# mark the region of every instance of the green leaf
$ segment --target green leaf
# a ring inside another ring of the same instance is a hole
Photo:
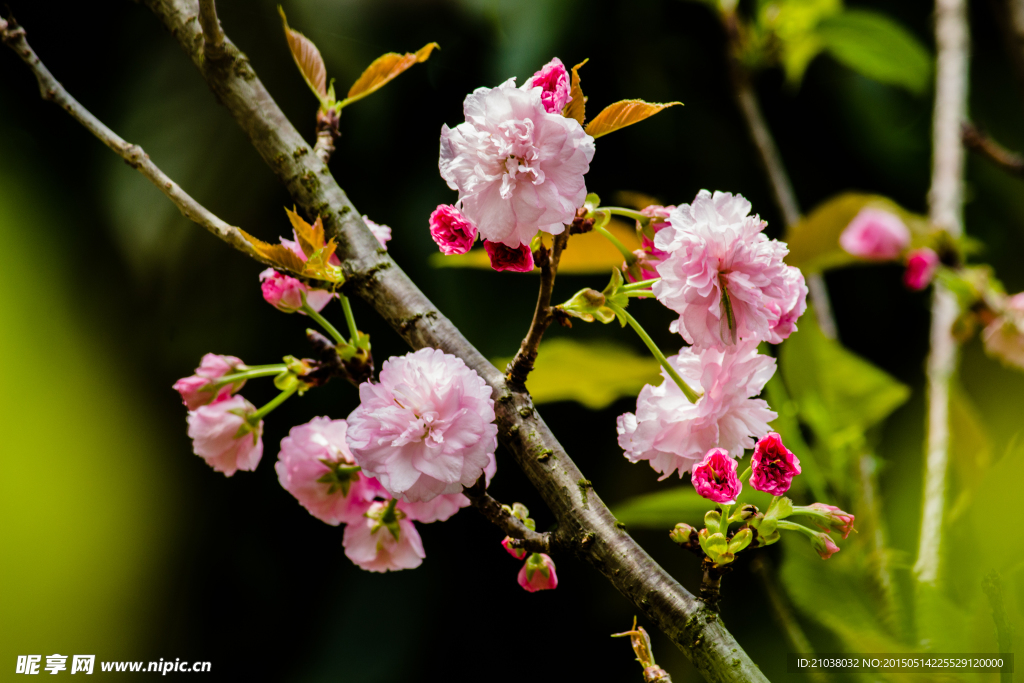
[[[559,401],[575,401],[594,410],[604,408],[620,397],[636,395],[646,383],[656,384],[661,380],[658,361],[646,355],[638,355],[628,348],[611,342],[582,342],[566,338],[556,338],[541,343],[535,367],[526,383],[534,402],[538,404]],[[504,368],[512,358],[499,358],[492,361],[496,367]]]
[[[612,506],[612,515],[630,528],[646,528],[670,530],[676,523],[685,522],[697,527],[702,526],[705,513],[714,508],[714,503],[703,498],[688,484],[682,484],[669,489],[632,497]]]
[[[757,18],[757,28],[763,33],[773,36],[778,47],[778,58],[785,72],[787,81],[794,85],[799,83],[809,63],[825,47],[815,29],[826,18],[842,11],[842,0],[762,0],[759,4]]]
[[[900,86],[918,94],[923,93],[929,85],[932,71],[932,59],[927,49],[907,30],[883,14],[861,10],[850,10],[824,19],[817,28],[817,33],[823,45],[837,60],[866,77],[885,83]]]
[[[799,408],[801,417],[830,449],[839,449],[860,443],[866,430],[884,419],[909,398],[910,390],[885,372],[844,348],[839,342],[826,338],[818,327],[812,310],[801,318],[799,330],[783,343],[780,350],[780,368],[784,380]]]

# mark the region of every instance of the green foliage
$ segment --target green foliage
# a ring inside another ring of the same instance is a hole
[[[541,343],[535,367],[528,378],[527,385],[534,402],[538,404],[560,401],[575,401],[591,409],[597,410],[606,407],[620,397],[635,396],[644,385],[660,381],[658,361],[649,356],[636,354],[627,347],[611,342],[583,342],[565,338],[556,338]],[[499,358],[492,361],[496,367],[504,368],[512,358]]]
[[[631,528],[648,528],[670,530],[677,522],[684,522],[701,527],[706,512],[714,507],[714,503],[699,496],[690,484],[686,483],[652,493],[632,497],[612,506],[612,512],[616,519]]]
[[[778,57],[788,82],[795,85],[799,83],[811,60],[820,53],[824,45],[816,30],[819,24],[825,19],[842,12],[842,0],[770,0],[759,3],[757,18],[757,25],[760,30],[773,36],[777,43],[779,53]]]
[[[849,10],[839,14],[825,18],[817,28],[816,34],[822,45],[839,61],[856,72],[877,81],[903,87],[917,94],[923,93],[931,82],[932,58],[927,49],[907,30],[883,14],[859,10]]]

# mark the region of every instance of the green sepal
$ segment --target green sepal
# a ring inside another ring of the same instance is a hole
[[[739,552],[746,548],[751,542],[753,539],[753,533],[751,529],[747,528],[743,528],[736,532],[730,540],[729,538],[728,551],[734,554]]]
[[[325,459],[320,459],[320,462],[330,469],[315,481],[322,483],[329,484],[328,495],[334,494],[337,490],[341,490],[343,496],[348,496],[352,483],[358,478],[358,473],[362,469],[357,465],[349,465],[343,462],[336,462]]]

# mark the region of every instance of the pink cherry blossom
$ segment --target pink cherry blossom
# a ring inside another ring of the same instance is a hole
[[[347,423],[343,420],[332,420],[327,417],[316,417],[308,423],[293,428],[282,442],[275,468],[282,487],[291,494],[315,517],[331,525],[358,522],[377,496],[383,497],[387,494],[376,480],[365,476],[357,469],[346,442]]]
[[[720,448],[710,449],[701,462],[694,466],[692,474],[692,482],[699,495],[716,503],[733,504],[742,489],[742,485],[739,481],[737,475],[737,461],[732,458],[727,450]]]
[[[750,216],[751,203],[739,195],[701,190],[691,205],[680,205],[669,216],[670,225],[655,236],[654,247],[669,254],[655,268],[662,279],[652,287],[660,302],[681,316],[670,327],[697,348],[723,348],[739,341],[783,340],[795,327],[795,321],[805,308],[806,289],[799,271],[785,264],[782,259],[788,252],[785,244],[767,238],[762,231],[766,224],[757,216]],[[733,322],[731,326],[728,313],[731,307]]]
[[[368,218],[368,215],[362,215],[363,222],[364,222],[384,249],[387,250],[387,242],[391,240],[392,236],[392,228],[386,225],[379,224]],[[332,261],[337,258],[332,255]],[[340,265],[340,261],[336,265]]]
[[[469,498],[462,493],[452,493],[439,495],[427,501],[415,502],[401,501],[400,506],[412,520],[423,523],[431,523],[437,521],[445,521],[455,514],[460,509],[468,506],[472,503]],[[497,465],[495,457],[492,452],[488,465],[484,468],[485,482],[485,489],[488,485],[496,472]]]
[[[192,376],[180,379],[172,386],[179,393],[185,406],[191,411],[203,405],[225,399],[241,389],[246,384],[243,380],[222,386],[217,391],[213,391],[212,386],[213,382],[227,375],[239,372],[246,367],[239,358],[208,353],[203,356],[200,365]]]
[[[543,590],[555,589],[558,584],[558,580],[553,560],[548,555],[541,553],[533,553],[525,562],[518,575],[518,582],[521,587],[531,593]]]
[[[840,246],[851,255],[866,259],[880,261],[896,259],[910,245],[911,235],[909,229],[898,216],[888,211],[870,207],[861,210],[844,230],[839,239]]]
[[[430,216],[429,221],[431,237],[444,255],[457,255],[464,254],[470,250],[477,236],[477,227],[463,216],[454,205],[439,205]]]
[[[907,265],[903,279],[905,286],[912,290],[917,291],[925,289],[930,283],[938,269],[940,262],[939,256],[931,249],[926,247],[912,251],[908,256]]]
[[[571,82],[570,75],[561,60],[555,57],[526,81],[522,88],[529,89],[537,87],[541,88],[541,98],[545,111],[554,114],[561,114],[566,104],[572,100],[571,93]]]
[[[506,536],[502,541],[501,544],[508,553],[518,560],[522,560],[526,557],[527,551],[523,549],[514,547],[511,544],[512,539]]]
[[[458,202],[465,217],[477,226],[483,238],[514,248],[529,244],[538,231],[559,235],[575,216],[576,209],[582,206],[587,192],[584,179],[594,154],[594,141],[576,120],[546,111],[540,88],[518,89],[511,78],[497,88],[477,88],[464,102],[465,122],[450,130],[446,124],[441,131],[439,171],[449,187],[459,192]]]
[[[841,550],[828,533],[820,533],[813,536],[811,540],[813,549],[818,553],[822,560],[826,560]]]
[[[751,462],[752,474],[749,482],[754,489],[772,494],[774,496],[781,496],[789,490],[793,478],[801,472],[799,460],[795,454],[784,446],[781,437],[778,433],[771,432],[757,442]]]
[[[834,506],[821,503],[815,503],[807,507],[826,516],[825,523],[820,523],[816,520],[815,522],[818,526],[826,531],[834,531],[842,534],[843,539],[847,538],[851,532],[855,531],[854,525],[855,521],[855,516],[840,509]]]
[[[770,432],[768,423],[777,417],[764,400],[755,398],[775,371],[776,365],[774,358],[757,354],[757,341],[741,342],[723,351],[710,349],[699,353],[688,346],[668,360],[691,388],[701,387],[704,395],[692,405],[673,380],[662,371],[663,381],[659,386],[646,385],[638,396],[636,413],[626,413],[618,418],[618,442],[631,462],[647,461],[665,479],[678,469],[680,478],[702,459],[709,450],[716,447],[728,450],[733,457],[741,457],[745,449],[754,447],[755,440]]]
[[[350,523],[345,527],[343,542],[346,556],[354,563],[366,571],[380,572],[417,568],[425,557],[422,541],[413,523],[398,506],[389,513],[387,504],[383,502],[374,502],[361,520]]]
[[[491,266],[495,271],[528,272],[534,270],[534,262],[532,252],[529,246],[525,244],[515,248],[509,247],[499,242],[493,242],[485,240],[483,245],[490,260]]]
[[[204,405],[188,413],[188,435],[193,441],[194,452],[205,459],[210,466],[229,477],[238,470],[251,471],[255,469],[261,458],[263,450],[262,438],[263,424],[262,420],[253,429],[244,417],[256,412],[255,407],[241,396],[237,395],[208,405]]]
[[[461,493],[464,487],[473,485],[488,465],[497,445],[494,408],[490,386],[459,358],[430,347],[399,357],[393,357],[383,363],[378,383],[366,382],[359,387],[361,404],[349,415],[347,438],[350,451],[366,473],[377,478],[388,492],[409,502],[429,501],[439,495]]]
[[[301,312],[303,297],[308,305],[314,310],[318,312],[324,308],[334,295],[326,290],[312,289],[297,279],[279,272],[271,267],[260,273],[261,287],[264,299],[277,309],[287,313]]]
[[[985,327],[981,335],[986,353],[1007,365],[1024,369],[1024,291],[1006,299],[1003,305],[1004,311]]]
[[[636,278],[626,269],[626,278],[631,282],[659,278],[656,267],[668,254],[654,245],[654,237],[663,229],[670,226],[667,219],[676,206],[667,206],[651,205],[641,210],[643,215],[652,217],[648,230],[641,230],[639,220],[636,227],[641,233],[641,249],[633,251],[637,258],[637,264],[640,270],[640,277]]]

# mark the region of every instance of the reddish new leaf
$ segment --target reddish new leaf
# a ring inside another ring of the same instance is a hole
[[[586,127],[586,132],[595,138],[600,137],[648,118],[671,106],[682,105],[682,102],[658,103],[648,103],[641,100],[622,100],[608,106],[592,119]]]
[[[278,7],[281,16],[286,37],[293,58],[308,85],[323,103],[327,97],[327,83],[326,68],[321,55],[313,42],[305,36],[289,27],[283,8]]]
[[[580,84],[580,79],[578,71],[590,59],[585,59],[584,61],[574,66],[571,70],[571,87],[570,94],[572,99],[563,109],[563,117],[576,119],[582,126],[585,120],[585,108],[586,98],[583,94]]]
[[[374,92],[412,66],[427,60],[434,49],[439,49],[439,45],[433,41],[414,53],[407,53],[403,55],[396,53],[388,53],[377,58],[363,73],[350,89],[345,100],[341,103],[343,107]]]

